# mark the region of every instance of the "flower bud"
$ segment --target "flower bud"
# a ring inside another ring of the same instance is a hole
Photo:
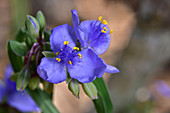
[[[97,99],[98,98],[97,91],[97,90],[94,84],[92,82],[90,83],[83,83],[82,85],[83,89],[87,96],[88,96],[92,99]]]
[[[28,15],[26,20],[25,23],[26,28],[29,33],[35,37],[38,37],[40,28],[39,25],[38,21],[32,16]]]
[[[40,31],[42,32],[44,30],[46,22],[45,23],[45,18],[42,12],[40,11],[38,11],[36,15],[36,19],[38,20],[40,27]]]
[[[69,90],[73,93],[72,94],[78,98],[79,98],[79,89],[80,91],[79,86],[79,82],[77,80],[73,79],[69,82],[68,86]]]
[[[37,76],[36,77],[32,77],[30,80],[29,85],[30,89],[35,90],[37,88],[38,88],[40,82],[40,78]]]

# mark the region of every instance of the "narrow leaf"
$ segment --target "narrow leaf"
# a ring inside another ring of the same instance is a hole
[[[46,42],[49,41],[50,35],[51,35],[51,31],[49,29],[45,29],[44,32],[44,38]]]
[[[93,101],[95,106],[98,113],[113,113],[113,107],[109,94],[108,90],[104,81],[103,78],[96,78],[93,82],[95,85],[97,89],[98,93],[98,99],[94,100]]]
[[[28,88],[26,89],[27,91],[36,103],[40,108],[43,113],[59,113],[59,112],[53,104],[49,96],[50,95],[48,95],[40,89],[38,87],[37,89],[33,91]]]
[[[92,82],[90,83],[83,83],[82,85],[83,89],[87,96],[88,96],[92,99],[97,99],[98,98],[97,91],[97,90],[94,84]]]
[[[21,42],[25,41],[26,33],[26,29],[25,28],[21,28],[17,34],[16,36],[16,40],[20,42]]]
[[[27,47],[25,47],[27,46],[17,41],[11,40],[9,41],[10,45],[10,46],[12,50],[16,55],[21,56],[25,56],[25,55],[28,51]]]
[[[48,51],[43,51],[42,53],[45,57],[49,57],[52,58],[56,57],[56,54],[52,52]]]

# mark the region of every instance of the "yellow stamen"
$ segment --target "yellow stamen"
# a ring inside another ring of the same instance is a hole
[[[70,64],[72,64],[72,62],[70,61],[67,62]]]
[[[60,54],[58,53],[60,52],[56,52],[56,55]]]
[[[81,54],[78,54],[79,58],[80,60],[82,56]]]
[[[68,45],[70,43],[68,41],[64,41],[64,45]]]
[[[98,21],[102,21],[102,16],[99,16],[98,19]]]
[[[107,25],[108,24],[106,20],[104,20],[103,19],[102,24]]]
[[[59,63],[61,60],[60,58],[56,58],[56,59]]]
[[[105,27],[102,28],[106,31],[107,31],[109,30]]]
[[[106,33],[106,31],[102,30],[101,31],[102,33]]]
[[[79,51],[79,48],[78,47],[74,47],[73,49]]]
[[[114,30],[110,30],[110,34],[109,32],[110,35],[113,31]]]

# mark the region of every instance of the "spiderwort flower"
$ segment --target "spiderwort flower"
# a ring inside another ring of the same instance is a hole
[[[110,44],[110,35],[113,31],[108,28],[107,25],[108,24],[106,20],[102,20],[102,19],[101,15],[98,19],[99,20],[88,20],[81,22],[80,26],[79,23],[79,18],[76,10],[75,9],[71,11],[72,13],[72,18],[74,29],[76,33],[77,37],[80,41],[80,42],[84,49],[85,48],[89,48],[93,50],[98,54],[103,54],[108,48]]]
[[[97,54],[103,54],[108,48],[110,44],[110,35],[113,31],[108,28],[107,25],[108,24],[106,20],[102,20],[102,19],[101,15],[98,19],[99,20],[88,20],[81,22],[80,26],[79,23],[79,18],[76,10],[75,9],[71,11],[72,13],[72,19],[75,32],[78,39],[79,39],[82,46],[85,50],[87,48],[92,50]],[[121,72],[115,67],[107,64],[103,61],[107,67],[105,71],[105,72],[110,73],[116,73]]]
[[[15,108],[22,112],[27,112],[38,111],[40,110],[36,104],[29,95],[26,91],[21,92],[16,90],[16,83],[11,81],[9,78],[12,74],[13,70],[11,66],[12,65],[8,65],[5,71],[4,81],[5,83],[4,85],[1,81],[0,84],[0,102],[2,102],[5,98],[7,102],[10,106]]]
[[[71,77],[71,78],[76,79],[80,82],[83,83],[87,83],[91,82],[97,77],[102,77],[106,68],[106,66],[103,62],[101,58],[100,58],[90,49],[85,49],[81,51],[79,51],[79,49],[76,45],[77,38],[73,29],[70,25],[66,24],[57,27],[53,29],[50,38],[50,42],[52,51],[56,54],[56,58],[45,58],[47,57],[42,58],[41,62],[37,69],[37,71],[41,78],[52,83],[59,83],[66,80],[67,77],[66,72],[66,67]]]

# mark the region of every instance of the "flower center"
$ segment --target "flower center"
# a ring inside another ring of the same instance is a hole
[[[69,42],[68,41],[64,41],[64,46],[63,44],[62,49],[59,50],[61,51],[56,52],[57,58],[56,56],[56,60],[59,62],[62,62],[66,64],[74,64],[78,61],[80,61],[81,57],[82,57],[80,53],[78,53],[79,49],[78,47],[74,47],[73,49],[67,45],[69,45]]]

